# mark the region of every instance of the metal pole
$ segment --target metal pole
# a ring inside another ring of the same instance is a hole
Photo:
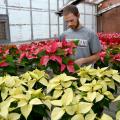
[[[8,41],[11,42],[10,29],[9,17],[8,6],[8,0],[5,0],[6,10],[6,14],[8,18],[7,24],[8,28],[7,26],[8,30],[6,30],[6,33]]]
[[[59,16],[57,16],[58,22],[58,37],[60,34],[60,25]],[[59,0],[57,0],[57,11],[59,11]]]
[[[50,8],[50,0],[48,0],[48,9],[49,21],[49,38],[51,38],[51,21]]]
[[[33,23],[32,10],[32,0],[30,0],[30,19],[31,31],[31,40],[35,39],[34,38],[33,33]]]

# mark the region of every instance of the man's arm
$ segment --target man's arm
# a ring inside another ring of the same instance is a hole
[[[86,64],[94,64],[99,58],[99,53],[95,53],[97,54],[94,54],[88,57],[84,58],[82,58],[75,60],[75,63],[79,66]]]

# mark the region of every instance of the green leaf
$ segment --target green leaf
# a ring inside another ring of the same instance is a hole
[[[68,61],[71,59],[68,57],[64,57],[63,62],[64,64],[68,64]]]
[[[56,55],[64,55],[65,53],[65,51],[59,48],[58,48],[56,52]]]
[[[37,54],[38,58],[40,58],[46,54],[45,50],[43,51],[41,51],[38,55]]]

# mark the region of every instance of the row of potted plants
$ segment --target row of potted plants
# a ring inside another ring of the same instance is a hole
[[[0,75],[4,75],[7,73],[12,75],[16,75],[20,74],[20,70],[22,73],[30,70],[32,70],[36,68],[47,70],[47,69],[51,69],[54,73],[59,74],[62,72],[74,73],[75,71],[75,66],[72,58],[68,57],[69,56],[74,54],[75,53],[75,49],[77,45],[78,42],[76,41],[72,41],[68,42],[64,40],[60,42],[59,40],[48,40],[50,41],[34,42],[27,44],[22,44],[18,46],[15,45],[3,46],[1,44],[0,49]]]
[[[48,41],[33,42],[28,44],[22,44],[18,46],[14,45],[0,46],[0,75],[4,75],[7,73],[11,74],[12,75],[17,75],[24,72],[28,70],[32,70],[36,68],[43,69],[52,69],[54,73],[58,74],[64,72],[73,73],[77,68],[77,67],[74,63],[74,59],[73,59],[68,56],[75,54],[75,48],[77,47],[78,41],[74,41],[68,42],[64,40],[61,42],[58,40],[53,40],[55,39]],[[108,66],[119,71],[120,71],[120,34],[117,33],[113,34],[108,34],[98,33],[98,36],[101,42],[103,48],[100,54],[100,59],[96,64],[97,67],[106,67]]]
[[[77,71],[77,77],[69,76],[64,73],[63,73],[59,75],[54,75],[52,78],[47,74],[43,71],[36,69],[33,71],[29,71],[19,76],[13,76],[7,75],[3,77],[0,77],[0,120],[31,120],[38,119],[42,120],[44,116],[47,120],[48,118],[52,120],[85,120],[112,120],[112,118],[103,112],[104,107],[109,107],[109,104],[114,101],[120,100],[120,96],[119,96],[115,99],[114,95],[113,94],[116,90],[116,84],[120,84],[120,76],[117,70],[110,69],[106,67],[107,68],[101,68],[95,69],[90,66],[85,67],[81,68]],[[116,120],[119,120],[120,116],[120,112],[118,112],[116,116]]]
[[[0,76],[4,76],[0,78],[0,120],[15,120],[19,119],[22,120],[26,119],[30,120],[37,119],[41,119],[44,117],[49,118],[53,120],[59,120],[57,119],[66,120],[107,120],[105,119],[113,120],[109,115],[103,114],[104,107],[109,107],[109,104],[113,101],[120,100],[119,95],[115,100],[113,93],[115,93],[117,86],[116,84],[120,83],[120,77],[119,72],[120,64],[120,60],[119,56],[120,52],[120,34],[103,34],[99,33],[98,35],[103,46],[103,50],[100,54],[101,59],[96,63],[97,69],[91,68],[90,66],[81,68],[74,64],[74,59],[69,56],[75,54],[75,48],[77,47],[78,41],[72,41],[68,42],[64,40],[60,42],[59,40],[53,40],[38,42],[34,42],[27,44],[22,44],[18,46],[14,45],[8,45],[0,46]],[[120,116],[120,112],[118,111],[116,116],[116,120],[119,120]],[[112,68],[117,70],[110,69]]]
[[[118,69],[116,70],[120,71],[120,33],[114,33],[110,34],[102,33],[98,33],[98,36],[103,48],[100,54],[100,60],[97,62],[97,66],[102,67],[109,66],[113,68],[114,69]]]

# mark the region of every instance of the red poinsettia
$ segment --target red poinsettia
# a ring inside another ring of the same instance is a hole
[[[114,54],[113,60],[120,62],[120,53],[115,55]]]
[[[99,53],[101,61],[101,62],[105,64],[105,65],[114,64],[113,66],[118,66],[114,68],[117,69],[115,68],[119,69],[120,59],[120,33],[114,33],[110,34],[106,33],[98,33],[98,36],[102,45],[102,49],[103,48],[100,54]],[[104,67],[103,65],[102,67]]]
[[[3,61],[0,62],[0,67],[6,67],[10,65],[6,62],[4,61]]]

